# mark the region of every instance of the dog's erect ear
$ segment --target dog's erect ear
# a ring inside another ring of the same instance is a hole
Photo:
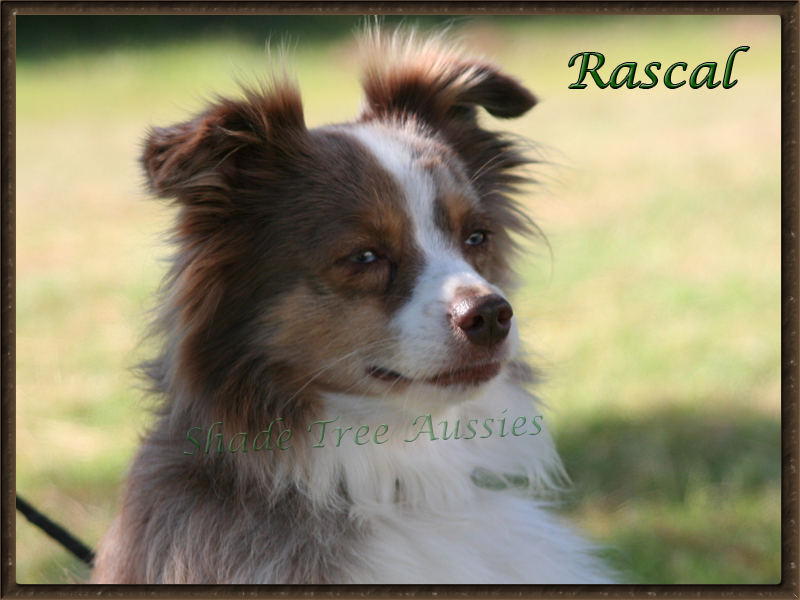
[[[361,42],[366,64],[363,84],[366,95],[365,106],[360,117],[362,121],[403,121],[416,122],[438,134],[462,161],[466,177],[499,226],[497,234],[506,235],[505,230],[526,234],[535,229],[509,196],[527,179],[519,169],[534,161],[527,157],[521,146],[514,138],[480,125],[477,118],[479,107],[499,118],[520,117],[536,104],[536,98],[521,83],[489,62],[465,58],[448,44],[445,35],[423,36],[413,30],[402,30],[386,36],[378,26],[367,30]],[[505,237],[506,244],[513,245],[510,237]],[[498,268],[508,270],[507,264]]]
[[[364,52],[367,61],[363,83],[367,101],[363,117],[413,115],[435,126],[442,124],[449,119],[474,119],[476,106],[484,107],[491,115],[502,118],[519,117],[535,105],[536,98],[517,80],[499,71],[497,67],[487,62],[465,59],[446,49],[436,38],[418,44],[413,33],[397,33],[385,40],[376,30],[366,36]]]
[[[267,90],[245,89],[245,99],[237,100],[221,99],[193,120],[168,128],[153,128],[146,139],[141,159],[151,190],[161,197],[179,199],[188,203],[220,196],[220,192],[236,186],[241,155],[249,149],[261,150],[264,156],[279,157],[291,152],[306,132],[300,95],[296,88],[287,85]]]

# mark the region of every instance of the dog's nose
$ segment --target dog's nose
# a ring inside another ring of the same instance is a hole
[[[469,341],[477,345],[492,347],[505,339],[511,327],[511,319],[513,315],[512,307],[504,298],[497,294],[491,294],[482,296],[475,296],[460,300],[453,305],[451,315],[453,325],[463,332]]]

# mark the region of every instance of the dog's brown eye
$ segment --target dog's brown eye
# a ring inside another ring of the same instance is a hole
[[[351,256],[350,261],[360,264],[369,264],[378,261],[379,259],[378,255],[374,252],[370,250],[362,250]]]
[[[488,232],[484,231],[476,231],[471,233],[469,237],[465,240],[465,243],[470,246],[475,246],[483,244],[486,240],[488,236]]]

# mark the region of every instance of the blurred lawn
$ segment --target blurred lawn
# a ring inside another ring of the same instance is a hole
[[[524,200],[548,237],[554,257],[537,244],[520,264],[526,283],[514,302],[528,350],[550,377],[542,392],[549,407],[547,414],[576,488],[565,500],[563,512],[607,547],[608,559],[636,583],[777,583],[780,579],[780,60],[779,17],[598,17],[578,19],[516,17],[492,22],[467,21],[468,47],[493,57],[528,84],[542,102],[518,122],[490,123],[533,139],[544,162],[533,169],[540,182]],[[168,125],[198,109],[211,91],[235,91],[233,76],[262,72],[265,50],[227,38],[30,60],[17,58],[17,487],[24,497],[92,545],[98,541],[113,514],[124,469],[148,420],[129,369],[146,350],[138,346],[150,298],[162,274],[160,232],[168,228],[169,212],[143,195],[137,162],[141,136],[149,124]],[[716,60],[722,70],[730,50],[744,44],[752,48],[736,58],[733,89],[621,90],[567,90],[578,72],[566,63],[578,51],[599,51],[605,54],[607,71],[624,61],[698,64]],[[322,46],[301,38],[293,55],[311,126],[354,116],[360,100],[354,46],[350,40]],[[17,517],[17,580],[21,583],[53,583],[84,579],[88,573],[48,537]]]

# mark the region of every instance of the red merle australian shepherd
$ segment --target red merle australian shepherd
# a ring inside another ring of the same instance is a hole
[[[532,227],[509,196],[523,179],[516,171],[528,161],[510,138],[480,126],[481,109],[499,118],[518,118],[534,106],[535,98],[521,83],[489,62],[462,57],[440,38],[409,32],[387,35],[374,27],[363,36],[365,102],[356,120],[307,130],[299,91],[286,76],[278,76],[235,99],[219,98],[193,120],[149,132],[142,160],[151,191],[176,204],[175,251],[155,326],[163,342],[159,356],[145,367],[154,392],[161,400],[157,421],[145,437],[130,472],[120,511],[98,552],[94,583],[446,584],[467,583],[597,583],[609,579],[587,544],[546,510],[542,493],[555,489],[561,466],[534,399],[525,390],[527,370],[515,361],[519,329],[506,293],[512,284],[513,233],[524,233]]]

